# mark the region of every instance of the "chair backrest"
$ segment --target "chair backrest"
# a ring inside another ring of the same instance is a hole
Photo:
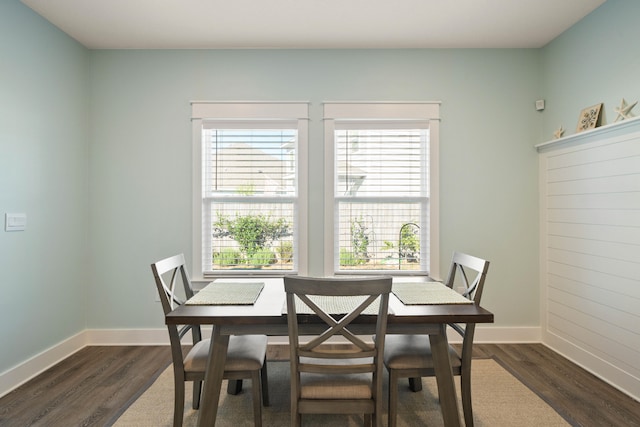
[[[165,315],[184,303],[188,299],[194,295],[189,276],[185,266],[185,259],[183,254],[178,254],[151,264],[151,267],[162,306]],[[177,356],[182,361],[181,339],[187,332],[192,331],[193,344],[202,340],[200,325],[167,325],[168,328],[175,364]]]
[[[485,281],[489,266],[489,261],[484,260],[471,255],[458,252],[454,252],[448,278],[445,285],[456,290],[461,290],[463,295],[469,299],[473,300],[476,305],[480,304]],[[475,330],[475,324],[449,324],[450,327],[463,337],[463,343],[461,355],[464,364],[466,362],[470,363],[472,355],[472,347]]]
[[[372,372],[375,378],[382,375],[382,361],[387,320],[389,296],[392,284],[392,277],[356,278],[314,278],[293,276],[284,278],[286,296],[291,353],[292,373],[309,372],[328,374],[338,374]],[[365,342],[350,330],[351,323],[362,314],[372,316],[376,323],[376,339],[374,343]],[[306,343],[300,343],[298,326],[309,313],[321,319],[319,333]],[[340,349],[321,347],[330,337],[341,336],[354,345],[341,351]],[[336,303],[349,307],[342,313],[332,313],[331,306]],[[360,363],[353,363],[353,359],[373,358],[373,363],[369,360],[364,360]],[[313,360],[305,359],[305,363],[300,363],[300,357],[313,358]],[[349,358],[349,363],[339,363]]]
[[[472,300],[479,305],[482,295],[485,281],[489,265],[489,261],[484,260],[471,255],[455,252],[453,256],[448,277],[446,283],[447,286],[453,289],[462,291],[461,293],[467,298]]]

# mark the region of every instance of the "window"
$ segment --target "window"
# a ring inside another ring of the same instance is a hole
[[[385,103],[332,103],[324,105],[325,125],[325,175],[327,192],[325,200],[325,229],[334,231],[325,235],[325,269],[328,274],[382,272],[397,274],[428,274],[438,278],[437,185],[439,103],[411,104]]]
[[[192,103],[194,133],[194,272],[201,272],[203,278],[218,275],[295,273],[301,269],[305,271],[307,249],[298,243],[306,241],[306,196],[298,189],[306,187],[306,174],[307,104],[291,103],[274,104],[268,103]]]

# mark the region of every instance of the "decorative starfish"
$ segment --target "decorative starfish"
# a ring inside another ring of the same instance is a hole
[[[561,138],[565,132],[562,126],[560,126],[554,133],[554,138],[557,139]]]
[[[617,113],[617,118],[613,121],[617,122],[619,120],[630,119],[628,118],[633,117],[631,114],[631,110],[634,108],[638,101],[635,102],[629,105],[628,106],[624,98],[621,101],[620,106],[619,106],[615,108],[615,112]]]

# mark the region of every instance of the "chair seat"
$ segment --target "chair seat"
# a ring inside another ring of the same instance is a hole
[[[224,371],[247,371],[258,370],[262,368],[268,340],[265,335],[243,335],[239,336],[231,336],[229,342],[225,367]],[[185,372],[205,372],[210,345],[210,339],[205,339],[195,344],[184,359]]]
[[[433,359],[428,335],[387,335],[385,342],[384,357],[384,364],[390,369],[396,369],[400,370],[407,369],[434,369]],[[461,359],[457,352],[449,345],[449,353],[452,369],[456,370],[461,367]]]
[[[334,375],[328,376],[323,374],[301,373],[301,399],[371,399],[372,397],[372,374],[356,374]]]
[[[353,374],[353,373],[340,375],[336,374],[331,375],[302,372],[300,377],[301,381],[301,399],[332,399],[336,400],[347,399],[372,399],[372,373]],[[330,359],[322,360],[321,363],[329,365],[339,365],[346,364],[353,365],[365,363],[374,363],[372,358],[364,359]],[[314,360],[318,363],[318,359],[301,357],[300,362],[304,364]]]

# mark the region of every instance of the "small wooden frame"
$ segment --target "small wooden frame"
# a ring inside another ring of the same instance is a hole
[[[580,114],[578,124],[576,129],[576,133],[595,128],[601,125],[601,115],[602,103],[600,103],[595,105],[588,107],[582,110]]]

